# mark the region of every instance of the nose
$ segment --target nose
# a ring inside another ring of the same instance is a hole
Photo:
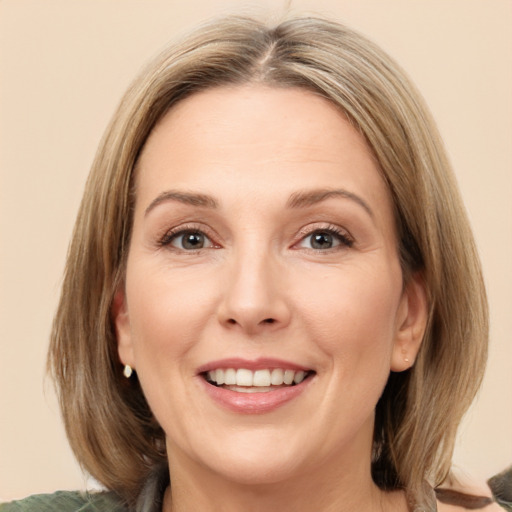
[[[223,288],[223,295],[218,310],[219,321],[226,327],[232,329],[237,329],[247,334],[255,335],[280,329],[288,325],[291,317],[290,305],[287,296],[287,288],[283,272],[275,260],[262,250],[239,256],[226,270],[227,274]]]

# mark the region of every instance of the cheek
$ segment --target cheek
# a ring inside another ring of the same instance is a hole
[[[187,352],[197,340],[198,332],[212,316],[214,312],[216,299],[213,291],[215,287],[185,270],[173,273],[150,268],[137,268],[132,272],[126,284],[129,301],[129,312],[134,348],[137,355],[163,362],[170,352],[181,353]]]
[[[334,362],[341,360],[350,362],[345,371],[365,366],[381,366],[385,371],[389,371],[389,363],[396,331],[396,315],[401,293],[401,273],[392,267],[381,268],[377,265],[369,265],[364,268],[348,268],[343,271],[336,269],[315,282],[315,286],[304,280],[301,285],[304,290],[307,286],[308,293],[301,293],[297,290],[296,295],[302,298],[299,307],[304,326],[323,351],[329,354]]]
[[[132,267],[126,282],[126,292],[129,299],[129,311],[132,341],[135,358],[136,371],[146,398],[155,416],[166,432],[178,432],[181,424],[172,420],[186,408],[191,412],[194,403],[191,394],[190,379],[195,376],[190,365],[190,355],[196,348],[202,332],[211,319],[215,309],[214,287],[186,271],[172,272],[146,264]],[[194,411],[195,415],[191,413],[188,419],[201,416],[199,411]]]

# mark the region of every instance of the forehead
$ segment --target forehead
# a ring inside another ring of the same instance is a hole
[[[152,140],[159,138],[164,131],[170,136],[200,136],[204,144],[226,135],[233,144],[269,145],[273,143],[284,144],[283,150],[292,145],[299,143],[340,146],[344,139],[348,144],[370,154],[372,154],[362,135],[357,132],[346,119],[341,110],[332,102],[314,92],[304,88],[284,87],[273,87],[257,84],[249,84],[240,86],[222,86],[195,93],[175,105],[163,116],[152,130],[143,150],[145,154],[153,144]],[[338,137],[343,124],[343,138]],[[286,132],[282,133],[282,128],[286,128]]]
[[[363,192],[371,200],[383,195],[389,203],[388,192],[372,154],[364,138],[349,122],[333,103],[308,90],[299,88],[276,88],[259,85],[220,87],[196,93],[177,104],[161,119],[152,131],[144,147],[139,160],[137,180],[137,199],[159,193],[159,188],[209,189],[205,192],[216,191],[222,195],[226,183],[236,181],[247,194],[258,191],[258,184],[270,191],[343,186]]]

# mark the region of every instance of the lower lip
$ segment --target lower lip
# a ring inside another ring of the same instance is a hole
[[[217,403],[223,407],[237,413],[246,414],[258,414],[270,412],[282,406],[296,398],[303,393],[308,386],[312,377],[307,378],[301,383],[297,385],[280,388],[273,391],[249,393],[242,393],[215,386],[208,383],[203,377],[199,376],[207,394]]]

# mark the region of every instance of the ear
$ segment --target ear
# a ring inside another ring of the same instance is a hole
[[[135,369],[134,360],[134,354],[132,340],[130,323],[125,291],[124,290],[124,286],[121,285],[116,292],[114,298],[111,311],[112,311],[112,317],[115,327],[119,358],[122,363]]]
[[[404,371],[413,366],[422,342],[426,327],[428,318],[428,304],[426,288],[421,275],[417,272],[410,279],[403,292],[397,316],[397,321],[395,337],[395,341],[392,354],[391,365],[391,371],[398,372]]]

